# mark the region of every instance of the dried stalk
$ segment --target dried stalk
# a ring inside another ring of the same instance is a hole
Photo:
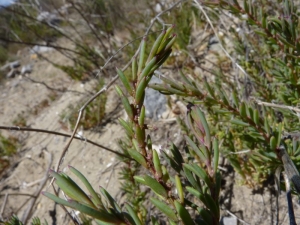
[[[23,223],[26,224],[27,224],[28,220],[36,201],[41,191],[45,185],[48,179],[48,171],[50,170],[52,163],[52,154],[44,150],[44,154],[45,152],[48,156],[48,166],[46,170],[46,172],[42,181],[41,181],[39,186],[35,193],[33,198],[31,200],[28,207],[24,213],[22,219]]]

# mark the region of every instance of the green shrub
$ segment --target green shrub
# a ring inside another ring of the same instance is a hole
[[[0,176],[9,166],[9,162],[10,164],[8,157],[9,157],[16,153],[17,147],[17,139],[14,137],[10,136],[7,138],[5,137],[0,134]]]
[[[281,1],[276,4],[272,2],[244,0],[241,6],[238,1],[218,0],[220,1],[205,1],[200,5],[195,4],[193,9],[202,12],[201,19],[206,18],[212,26],[221,20],[222,11],[230,12],[238,20],[228,25],[228,38],[233,49],[225,53],[237,70],[225,71],[223,67],[224,59],[219,54],[213,68],[206,73],[190,74],[191,68],[184,68],[172,77],[158,76],[164,83],[149,84],[151,78],[170,55],[176,38],[173,34],[174,26],[171,26],[160,34],[150,48],[146,46],[146,39],[142,40],[138,57],[132,59],[131,77],[117,68],[117,72],[124,87],[115,86],[128,117],[127,121],[119,118],[127,137],[119,141],[119,145],[124,155],[119,159],[125,164],[120,176],[123,180],[122,189],[126,193],[127,201],[124,205],[118,204],[103,187],[98,194],[80,171],[70,166],[70,171],[79,178],[88,191],[86,194],[71,177],[61,172],[50,171],[50,175],[55,178],[55,183],[71,200],[67,201],[49,193],[42,193],[57,203],[77,210],[96,220],[98,224],[149,224],[151,219],[152,224],[219,224],[220,216],[219,193],[220,195],[222,174],[218,168],[220,155],[227,158],[230,164],[240,176],[243,183],[252,187],[259,185],[281,165],[285,162],[278,152],[284,145],[295,165],[299,166],[300,147],[299,142],[299,113],[298,109],[300,89],[299,83],[299,29],[298,12],[292,1]],[[184,118],[178,118],[185,140],[184,147],[172,144],[158,155],[158,149],[154,149],[148,130],[152,127],[146,123],[144,100],[146,87],[150,87],[166,95],[175,95],[188,106]],[[202,7],[207,7],[214,16],[208,18]],[[151,204],[154,211],[148,212],[144,209],[146,204]],[[227,47],[225,40],[219,40],[223,50]],[[187,43],[187,39],[183,38],[182,46]],[[290,138],[284,138],[286,132]],[[272,4],[272,9],[266,2]],[[230,54],[237,58],[235,61]],[[149,191],[145,192],[144,187]]]
[[[8,58],[8,54],[7,49],[6,49],[2,46],[0,44],[0,65],[4,64]]]

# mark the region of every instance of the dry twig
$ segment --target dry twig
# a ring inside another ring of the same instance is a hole
[[[44,154],[45,152],[48,156],[48,166],[46,170],[46,172],[39,186],[34,195],[35,197],[31,199],[30,203],[28,207],[24,213],[22,219],[23,223],[26,224],[32,211],[34,205],[41,191],[45,185],[48,179],[48,171],[50,170],[52,163],[52,154],[44,150]]]

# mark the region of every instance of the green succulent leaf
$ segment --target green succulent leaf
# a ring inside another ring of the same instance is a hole
[[[153,216],[151,216],[151,219],[152,225],[159,225],[159,223],[157,219]]]
[[[219,157],[219,144],[217,139],[215,138],[213,142],[214,158],[214,163],[213,161],[214,165],[214,172],[216,173],[218,169]]]
[[[163,30],[156,40],[152,46],[152,48],[149,55],[147,60],[146,63],[147,65],[149,61],[155,56],[160,45],[166,33],[166,30]]]
[[[254,112],[254,117],[253,115],[254,118],[253,119],[256,125],[259,125],[259,113],[257,109],[255,109]]]
[[[128,152],[133,159],[135,160],[141,165],[146,168],[147,168],[147,163],[143,155],[136,150],[131,148],[127,150],[129,151]]]
[[[154,56],[145,67],[142,71],[140,76],[139,79],[139,83],[144,79],[146,80],[144,81],[150,81],[147,78],[147,76],[151,76],[156,68],[157,68],[156,66],[159,61],[158,57],[156,56]],[[147,84],[149,82],[146,82],[146,86]],[[137,85],[139,86],[139,84]]]
[[[207,157],[205,155],[197,146],[190,138],[191,137],[185,136],[185,138],[188,144],[192,149],[200,158],[203,161],[201,162],[205,162],[207,159]]]
[[[100,208],[103,208],[103,204],[100,197],[99,196],[93,188],[89,182],[83,174],[79,171],[73,167],[71,166],[69,166],[70,171],[76,175],[83,183],[89,192],[92,197],[92,200],[95,205]]]
[[[187,186],[186,189],[187,191],[196,197],[205,205],[207,204],[205,197],[205,196],[202,190],[200,191],[202,192],[200,192],[195,189],[191,187]]]
[[[221,177],[220,171],[217,171],[215,174],[215,189],[214,187],[215,191],[215,196],[219,196],[221,188],[222,175]]]
[[[277,146],[277,141],[275,137],[273,135],[270,139],[270,148],[273,150],[275,150]]]
[[[169,38],[170,35],[173,30],[174,30],[175,26],[176,25],[173,25],[171,26],[167,29],[163,38],[161,42],[162,43],[168,38]]]
[[[195,163],[191,163],[189,164],[185,163],[182,165],[191,171],[200,178],[206,183],[208,187],[212,187],[212,184],[210,180],[209,176],[204,169],[203,169],[196,164]]]
[[[242,118],[247,118],[246,107],[245,103],[243,101],[240,105],[239,110],[239,112]]]
[[[212,198],[210,194],[205,194],[206,203],[206,207],[212,212],[212,216],[213,215],[217,218],[221,217],[220,216],[220,210],[218,204],[218,202],[217,202]]]
[[[249,126],[249,124],[238,119],[233,119],[230,121],[233,125],[234,124],[242,126]]]
[[[137,80],[137,69],[138,71],[137,59],[138,58],[134,57],[132,63],[132,78],[133,82],[136,82]]]
[[[146,77],[143,77],[141,81],[140,81],[136,90],[135,101],[136,104],[138,105],[142,104],[142,102],[144,98],[145,90],[147,86],[147,82]]]
[[[117,69],[117,73],[127,91],[130,95],[133,93],[133,89],[130,84],[129,81],[122,71],[123,70],[121,70],[117,68],[115,69]]]
[[[99,189],[100,187],[100,191],[103,196],[104,196],[109,203],[112,208],[117,212],[118,212],[120,215],[122,211],[121,210],[121,209],[118,204],[115,200],[104,188],[100,186]]]
[[[215,97],[215,95],[213,89],[212,89],[210,84],[208,83],[207,78],[208,77],[204,77],[203,81],[205,81],[203,83],[206,89],[211,96],[211,97]]]
[[[131,125],[126,121],[121,118],[118,119],[121,125],[126,131],[127,135],[131,138],[134,136],[134,132],[132,128],[132,125]]]
[[[68,176],[62,173],[60,173],[60,174],[52,170],[50,170],[49,174],[56,179],[55,181],[57,185],[61,188],[64,193],[72,199],[77,201],[83,204],[85,204],[93,208],[97,208],[96,207],[94,204],[84,191]]]
[[[140,148],[143,150],[142,148],[145,146],[145,129],[142,128],[144,127],[140,127],[137,123],[136,125],[136,131],[135,129],[136,133],[135,131],[136,137],[136,139]]]
[[[146,181],[145,181],[144,177],[138,176],[134,176],[134,180],[135,180],[140,183],[146,185],[147,185]]]
[[[182,222],[186,225],[191,225],[195,224],[191,217],[191,216],[184,206],[181,204],[176,200],[174,202],[176,210],[177,210],[178,214],[182,220]]]
[[[174,157],[174,159],[177,163],[177,164],[181,165],[184,161],[182,155],[177,147],[173,142],[172,145],[170,149],[170,150],[172,153]]]
[[[143,38],[142,43],[141,41],[140,53],[139,57],[138,68],[137,72],[138,76],[139,76],[141,72],[144,65],[145,52],[146,44],[146,38]]]
[[[171,38],[171,39],[166,46],[165,45],[164,51],[167,51],[171,49],[175,42],[177,38],[177,36],[178,35],[174,34],[173,35]]]
[[[201,208],[199,213],[201,216],[203,220],[204,221],[200,221],[203,222],[203,223],[208,225],[213,223],[212,216],[210,212],[211,211],[206,210],[208,209]]]
[[[160,179],[162,176],[162,171],[159,157],[157,152],[154,148],[152,152],[153,156],[153,164],[157,175]]]
[[[151,137],[148,133],[147,138],[147,140],[146,140],[148,151],[152,151],[152,142]]]
[[[166,152],[162,151],[161,153],[163,157],[167,162],[169,166],[175,170],[176,172],[180,173],[182,166],[182,165],[177,163],[172,157],[168,156]]]
[[[166,198],[168,197],[167,191],[165,189],[158,181],[151,177],[147,175],[146,175],[143,177],[145,181],[145,184],[151,188],[154,192],[158,194],[158,195],[163,197]]]
[[[97,210],[86,205],[84,205],[73,200],[67,201],[47,192],[43,192],[42,194],[59,204],[72,208],[92,217],[99,220],[113,224],[121,224],[122,222],[120,219],[115,217],[115,215],[113,215],[103,210]]]
[[[130,119],[133,120],[134,118],[133,110],[131,105],[128,99],[124,94],[122,90],[116,85],[115,87],[117,92],[121,98],[122,103],[127,114]]]
[[[174,221],[177,221],[177,217],[173,210],[166,204],[159,200],[154,198],[150,198],[150,200],[152,203],[154,205],[170,219]]]
[[[194,188],[198,191],[202,192],[202,190],[200,182],[197,182],[199,181],[195,179],[191,171],[185,167],[183,167],[184,173],[186,177],[192,186]]]
[[[184,193],[180,179],[178,175],[175,175],[175,183],[177,191],[178,197],[179,195],[180,203],[182,203],[183,205],[184,201]]]
[[[142,223],[136,212],[131,205],[127,204],[125,204],[125,206],[130,216],[131,216],[135,223],[135,225],[142,225]]]
[[[138,120],[139,125],[142,129],[144,127],[145,113],[146,109],[145,111],[145,107],[144,104],[141,108],[140,113]]]
[[[177,225],[177,223],[171,220],[169,220],[170,225]]]

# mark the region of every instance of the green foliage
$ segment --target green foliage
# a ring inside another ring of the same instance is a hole
[[[192,30],[192,25],[194,17],[195,19],[195,14],[197,14],[197,11],[195,7],[190,4],[184,4],[178,9],[173,11],[170,23],[172,24],[176,24],[175,30],[178,36],[177,43],[179,45],[180,49],[186,49],[188,45],[190,42]],[[168,18],[165,19],[169,20]]]
[[[127,120],[119,119],[127,137],[119,141],[120,149],[126,157],[120,158],[124,165],[121,175],[122,189],[125,193],[127,202],[121,206],[102,186],[98,192],[90,184],[85,176],[71,166],[70,170],[83,184],[88,192],[83,191],[80,185],[65,173],[50,171],[50,175],[55,179],[55,183],[68,197],[68,201],[50,193],[42,193],[57,203],[80,211],[84,218],[93,218],[100,224],[146,224],[151,222],[147,218],[146,202],[154,207],[157,213],[152,213],[151,220],[153,224],[163,224],[167,221],[171,224],[220,224],[220,210],[219,199],[222,175],[218,168],[220,155],[227,158],[231,165],[243,180],[243,183],[253,187],[260,184],[282,164],[284,160],[278,154],[279,145],[286,144],[289,157],[285,155],[285,163],[293,161],[296,166],[300,166],[299,156],[300,152],[299,137],[299,116],[285,105],[296,107],[299,103],[300,85],[299,78],[299,24],[297,10],[292,1],[285,0],[277,4],[271,9],[264,1],[254,2],[250,0],[244,0],[243,5],[236,1],[219,0],[203,2],[203,6],[211,10],[216,16],[210,18],[213,24],[219,20],[223,9],[229,12],[237,18],[242,29],[237,29],[237,24],[230,24],[229,35],[237,60],[233,62],[239,69],[239,73],[224,71],[222,66],[223,58],[217,54],[217,62],[208,73],[190,74],[190,68],[182,68],[175,77],[158,76],[164,83],[149,84],[156,71],[170,56],[176,39],[180,39],[179,47],[183,48],[189,41],[192,17],[197,9],[194,5],[190,14],[184,12],[179,18],[184,21],[177,27],[183,34],[172,34],[175,28],[171,26],[161,32],[151,46],[145,38],[141,42],[139,54],[132,62],[131,75],[117,68],[117,73],[124,88],[116,85],[115,89],[121,100],[127,116]],[[184,118],[178,119],[185,137],[185,146],[181,147],[174,144],[162,150],[160,156],[154,147],[148,131],[151,127],[145,118],[144,97],[147,86],[168,95],[176,95],[188,106]],[[296,133],[290,141],[283,139],[283,133]],[[94,120],[85,116],[85,123]],[[93,110],[87,110],[91,116],[95,115]],[[108,23],[103,25],[109,30],[111,25]],[[107,7],[101,0],[97,4]],[[226,45],[222,39],[220,44]]]
[[[75,59],[73,60],[74,64],[75,65],[69,66],[58,64],[53,63],[54,66],[60,69],[69,75],[72,79],[80,81],[85,81],[91,79],[95,77],[94,70],[99,68],[103,63],[103,55],[95,50],[94,47],[87,45],[89,44],[83,43],[77,43],[75,48],[77,55]]]
[[[299,67],[298,50],[298,41],[299,35],[297,27],[298,21],[297,13],[292,1],[282,1],[282,8],[278,5],[272,9],[272,13],[268,12],[268,7],[245,0],[243,7],[236,1],[220,1],[213,5],[206,3],[212,7],[220,7],[229,11],[242,20],[245,20],[250,29],[255,32],[245,32],[241,30],[239,34],[232,28],[237,26],[232,24],[231,34],[234,38],[232,39],[235,50],[239,55],[238,64],[245,68],[245,73],[240,74],[239,80],[227,79],[221,67],[215,69],[212,73],[215,77],[215,83],[203,75],[193,77],[193,79],[183,74],[181,83],[170,78],[160,77],[165,84],[150,84],[152,88],[167,94],[176,94],[189,101],[197,104],[200,99],[202,108],[208,113],[208,118],[212,123],[211,130],[223,143],[223,154],[227,155],[231,164],[243,178],[244,182],[252,186],[259,184],[274,171],[280,163],[276,155],[275,148],[279,146],[282,131],[289,132],[298,130],[299,117],[288,110],[276,109],[259,105],[249,99],[253,98],[268,102],[274,102],[296,107],[299,102],[299,79],[297,75]],[[200,158],[207,155],[205,151],[200,151],[193,145]],[[284,119],[278,118],[278,111],[282,114]],[[271,139],[275,140],[275,144],[270,145]],[[247,153],[238,153],[247,148]],[[205,141],[198,137],[198,142]],[[191,144],[192,140],[186,139]],[[240,81],[240,85],[235,84]],[[202,91],[199,87],[204,88]]]
[[[9,161],[7,157],[9,157],[16,153],[17,149],[17,142],[18,140],[14,137],[10,136],[7,138],[0,134],[0,174],[6,169],[7,169],[9,165]]]
[[[0,155],[3,156],[10,156],[15,153],[17,149],[16,145],[17,141],[17,139],[11,136],[7,138],[6,138],[0,134]]]
[[[12,125],[23,127],[25,127],[27,124],[25,116],[21,114],[18,114],[16,118],[14,119],[12,123],[14,124]]]
[[[105,115],[105,109],[107,97],[106,93],[104,93],[101,95],[91,103],[88,105],[84,111],[83,118],[80,122],[79,125],[83,127],[82,128],[86,130],[89,129],[94,128],[100,124]],[[77,106],[69,105],[67,109],[60,115],[61,118],[60,123],[66,126],[70,125],[70,129],[73,129],[75,127],[78,116],[79,111],[81,106],[85,103],[85,101],[81,101]],[[103,87],[104,83],[104,79],[99,79],[99,83],[97,85],[94,89],[95,91],[99,91]]]
[[[13,42],[15,41],[20,42],[25,42],[34,43],[38,41],[43,41],[47,39],[60,36],[60,33],[50,26],[45,22],[39,22],[36,18],[39,13],[37,9],[29,4],[23,4],[22,7],[13,3],[10,7],[1,8],[1,19],[0,23],[3,25],[0,31],[3,35],[2,37]]]
[[[6,222],[0,221],[0,224],[7,225],[23,225],[23,224],[16,215],[12,215],[12,217],[7,221]],[[35,217],[31,220],[33,221],[29,224],[34,225],[48,225],[47,221],[44,222],[46,223],[41,223],[40,219],[36,217]]]
[[[7,49],[0,45],[0,65],[4,63],[5,63],[8,58],[8,54]]]
[[[12,216],[9,220],[9,221],[2,223],[5,225],[23,225],[23,223],[19,220],[17,216],[13,215]]]

